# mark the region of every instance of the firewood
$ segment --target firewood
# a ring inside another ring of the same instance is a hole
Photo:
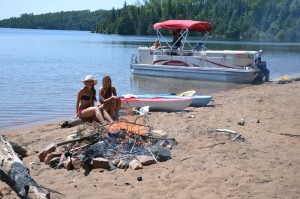
[[[57,144],[53,143],[49,145],[45,148],[40,151],[39,155],[38,155],[41,162],[43,162],[47,155],[53,152],[55,152],[56,148],[56,147],[65,145],[71,143],[78,142],[91,138],[96,135],[99,135],[99,133],[96,133],[92,134],[88,136],[83,137],[75,139],[62,142],[58,143]]]

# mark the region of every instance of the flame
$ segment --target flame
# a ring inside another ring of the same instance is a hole
[[[142,146],[143,144],[144,143],[140,140],[137,140],[136,143],[136,145]]]
[[[129,133],[133,133],[137,135],[142,135],[146,134],[147,130],[145,126],[143,126],[143,118],[136,118],[132,116],[125,116],[124,121],[123,120],[117,121],[108,127],[108,131],[114,133],[122,132],[124,130],[128,131]]]

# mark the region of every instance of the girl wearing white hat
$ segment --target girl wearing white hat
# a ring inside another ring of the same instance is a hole
[[[78,92],[76,104],[76,110],[77,116],[83,119],[87,119],[91,118],[96,117],[101,124],[105,124],[106,123],[105,118],[109,123],[113,123],[113,121],[109,115],[106,111],[103,106],[95,107],[94,104],[96,100],[97,102],[96,95],[96,91],[94,87],[98,82],[92,75],[87,75],[85,79],[80,81],[85,84],[85,87],[81,88]]]

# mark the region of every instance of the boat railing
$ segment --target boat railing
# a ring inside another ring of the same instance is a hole
[[[159,48],[153,51],[153,55],[167,55],[184,56],[197,56],[205,54],[205,51],[188,50],[178,48],[178,49],[163,48]]]

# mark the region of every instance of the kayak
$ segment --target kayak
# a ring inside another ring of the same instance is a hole
[[[153,98],[121,98],[121,102],[126,104],[131,107],[142,108],[140,107],[148,106],[150,107],[150,111],[180,111],[185,108],[189,106],[192,102],[192,98],[185,97],[177,98],[168,98],[157,97]]]
[[[189,105],[192,107],[198,107],[205,106],[211,101],[212,97],[213,96],[197,95],[188,95],[182,96],[166,94],[144,94],[138,95],[126,94],[128,95],[123,95],[120,97],[125,98],[174,98],[178,99],[183,98],[192,98],[192,103]]]

